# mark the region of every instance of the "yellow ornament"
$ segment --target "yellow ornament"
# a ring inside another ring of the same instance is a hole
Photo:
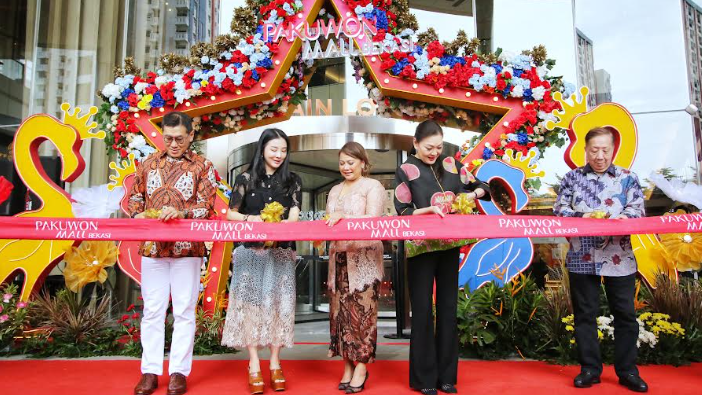
[[[97,281],[104,283],[107,278],[107,273],[106,268],[115,265],[119,251],[114,242],[110,241],[85,241],[78,247],[72,247],[67,250],[64,257],[66,264],[64,271],[64,276],[67,287],[74,292],[78,292],[87,284]]]
[[[474,200],[469,198],[467,193],[460,193],[457,197],[452,204],[452,208],[455,213],[464,215],[473,213],[476,206]]]
[[[161,214],[161,210],[152,209],[148,209],[144,211],[145,218],[152,219],[157,219],[159,218]]]
[[[263,222],[267,222],[272,223],[281,222],[285,209],[279,202],[273,202],[265,205],[264,209],[261,212],[261,218]]]
[[[591,218],[602,219],[604,219],[608,217],[608,215],[606,212],[602,211],[595,211],[593,212],[592,213]]]
[[[283,221],[282,220],[285,209],[279,202],[273,202],[265,205],[263,210],[261,212],[261,218],[263,222],[275,223]],[[271,241],[264,242],[264,246],[269,248],[275,246],[277,242]]]
[[[660,235],[661,241],[677,264],[678,271],[699,271],[702,265],[702,234],[688,233],[677,233],[675,234],[664,234]]]

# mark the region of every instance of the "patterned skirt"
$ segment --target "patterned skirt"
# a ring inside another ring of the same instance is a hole
[[[329,357],[341,356],[345,359],[361,363],[368,363],[374,361],[376,353],[378,301],[380,282],[376,280],[373,284],[367,285],[360,291],[349,292],[349,281],[347,267],[347,258],[346,253],[336,253],[336,263],[335,282],[336,292],[331,295],[330,302],[330,340]]]
[[[275,248],[267,249],[238,246],[233,253],[233,264],[229,300],[222,338],[223,345],[235,348],[242,348],[250,346],[263,347],[274,346],[293,347],[295,312],[295,270],[296,252],[290,249]]]

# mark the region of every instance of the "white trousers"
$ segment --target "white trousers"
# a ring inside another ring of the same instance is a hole
[[[163,373],[165,322],[169,299],[172,299],[174,324],[169,361],[169,374],[178,373],[188,376],[191,370],[196,322],[196,307],[199,291],[200,270],[203,259],[199,257],[171,258],[154,258],[142,257],[141,287],[144,309],[141,324],[141,341],[143,349],[141,368],[142,373],[149,373],[159,375]]]

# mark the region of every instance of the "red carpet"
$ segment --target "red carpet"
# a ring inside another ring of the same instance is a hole
[[[35,360],[0,361],[0,394],[7,395],[114,395],[130,395],[139,377],[139,360],[57,360],[53,361]],[[632,394],[618,384],[612,367],[606,368],[602,378],[603,382],[589,390],[575,389],[572,385],[572,378],[579,371],[577,366],[565,367],[538,362],[502,362],[460,361],[458,387],[460,394],[541,394],[545,393],[586,395],[617,394]],[[246,361],[236,361],[201,360],[195,362],[189,381],[189,395],[247,394]],[[283,365],[288,381],[288,390],[283,394],[294,395],[340,394],[336,387],[342,371],[342,362],[336,361],[284,361]],[[650,394],[702,394],[702,363],[678,368],[668,366],[642,366],[640,371],[651,387]],[[404,361],[378,361],[371,366],[365,394],[419,394],[408,389],[408,363]],[[167,377],[163,376],[160,381],[160,386],[155,395],[166,395]],[[267,388],[265,394],[274,394]]]

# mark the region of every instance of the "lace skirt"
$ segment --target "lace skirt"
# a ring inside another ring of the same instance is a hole
[[[254,249],[238,246],[233,253],[233,265],[229,299],[222,339],[222,344],[233,348],[279,346],[292,347],[293,343],[295,312],[295,266],[296,252],[290,249],[275,248],[269,249]]]
[[[378,301],[380,282],[377,280],[360,290],[350,292],[347,265],[347,258],[346,253],[337,253],[336,258],[335,286],[336,290],[330,297],[330,338],[329,357],[341,356],[345,359],[362,363],[374,362],[376,354]]]

